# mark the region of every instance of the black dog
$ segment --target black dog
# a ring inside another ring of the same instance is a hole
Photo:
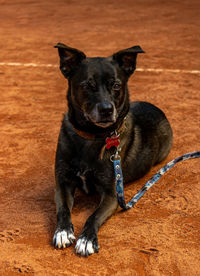
[[[148,172],[152,166],[166,158],[172,146],[172,130],[163,112],[152,104],[144,102],[134,102],[130,104],[127,83],[130,76],[135,71],[137,54],[144,52],[139,45],[128,49],[122,50],[107,58],[100,57],[92,58],[87,58],[83,52],[60,43],[54,47],[58,48],[60,59],[60,70],[68,80],[68,114],[65,114],[62,124],[57,147],[55,170],[56,184],[57,228],[54,235],[53,242],[56,247],[61,248],[69,247],[75,240],[70,214],[73,205],[75,188],[80,187],[87,193],[98,192],[101,198],[99,206],[93,214],[88,218],[76,244],[76,253],[85,256],[98,252],[97,232],[101,225],[111,216],[118,206],[114,176],[113,164],[110,159],[116,151],[116,147],[105,148],[106,138],[111,137],[111,144],[120,134],[120,154],[124,179],[125,182],[133,181]]]

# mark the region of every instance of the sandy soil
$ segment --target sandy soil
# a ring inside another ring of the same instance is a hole
[[[0,64],[0,86],[1,90],[0,113],[0,255],[0,275],[75,275],[79,276],[94,275],[100,276],[107,275],[181,275],[189,276],[200,275],[200,193],[199,178],[200,164],[198,159],[183,162],[167,173],[138,203],[134,208],[126,212],[120,212],[120,208],[112,218],[100,229],[99,236],[100,252],[88,258],[77,257],[74,252],[74,246],[64,250],[55,250],[51,243],[56,221],[54,198],[54,159],[58,134],[63,113],[67,110],[65,96],[67,84],[57,67],[36,67],[10,66]],[[118,50],[139,44],[147,53],[139,56],[138,63],[139,68],[153,68],[195,70],[200,70],[199,48],[200,42],[200,19],[199,14],[200,2],[195,0],[188,1],[184,0],[168,1],[151,0],[97,1],[93,0],[79,1],[74,0],[40,1],[0,0],[0,62],[12,62],[46,64],[58,64],[57,51],[52,47],[59,41],[80,49],[90,56],[107,56]],[[127,200],[165,163],[184,153],[200,149],[199,120],[199,74],[164,72],[159,73],[151,72],[136,72],[129,85],[132,100],[145,100],[157,105],[165,112],[172,125],[174,133],[174,143],[172,151],[165,162],[154,167],[148,175],[126,187],[125,192]],[[87,217],[94,209],[98,202],[78,191],[72,215],[76,236],[79,234]]]

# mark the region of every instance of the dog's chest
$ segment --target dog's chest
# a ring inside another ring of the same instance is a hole
[[[95,191],[95,178],[94,171],[98,170],[99,145],[91,141],[87,141],[81,145],[78,150],[78,155],[75,157],[76,161],[76,168],[77,174],[76,174],[81,180],[81,186],[80,188],[87,194]]]
[[[90,191],[90,188],[88,184],[87,177],[86,175],[88,171],[87,170],[85,171],[79,171],[77,174],[78,178],[79,176],[82,182],[82,186],[81,187],[87,195]]]
[[[81,181],[78,183],[80,183],[79,188],[80,188],[87,194],[93,194],[97,192],[96,184],[99,182],[98,179],[99,178],[98,173],[98,165],[95,169],[95,165],[94,164],[89,166],[88,164],[83,164],[81,161],[81,165],[77,173],[77,175]]]
[[[112,163],[109,158],[115,153],[116,149],[113,147],[108,150],[104,150],[103,158],[101,158],[101,152],[104,147],[104,141],[85,141],[83,144],[79,143],[79,147],[77,153],[74,157],[74,162],[76,171],[76,175],[81,179],[79,187],[83,190],[88,194],[91,194],[99,191],[99,186],[104,185],[108,178],[112,176],[113,168]]]

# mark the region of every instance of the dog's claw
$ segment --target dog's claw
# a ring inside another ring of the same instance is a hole
[[[75,241],[75,237],[72,231],[64,230],[56,230],[53,238],[53,242],[54,246],[60,249],[61,248],[65,248],[69,246]]]
[[[79,239],[77,241],[75,248],[76,254],[78,254],[82,256],[87,257],[92,254],[94,253],[98,253],[99,249],[98,242],[97,243],[97,238],[95,238],[91,240],[83,236],[84,237],[79,237]]]

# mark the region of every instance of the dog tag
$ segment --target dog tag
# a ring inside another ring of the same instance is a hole
[[[114,136],[106,138],[106,149],[109,149],[114,146],[115,147],[117,148],[118,147],[120,143],[119,138],[119,136]]]

